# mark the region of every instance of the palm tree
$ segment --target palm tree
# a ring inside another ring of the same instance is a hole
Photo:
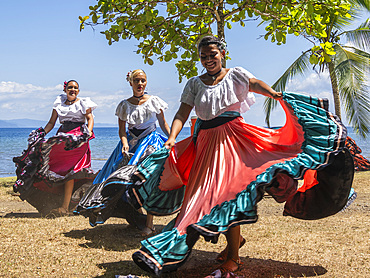
[[[353,127],[356,132],[365,138],[369,131],[370,117],[370,102],[368,81],[367,77],[369,73],[370,65],[370,19],[368,19],[357,28],[349,31],[344,31],[343,28],[351,24],[351,20],[356,19],[360,13],[361,9],[370,11],[370,0],[352,0],[352,6],[351,10],[352,19],[332,17],[331,24],[327,28],[327,37],[319,38],[319,43],[333,43],[335,54],[332,56],[320,66],[320,71],[329,70],[336,115],[341,118],[341,103],[343,104],[345,113],[349,122]],[[312,69],[309,61],[311,54],[311,48],[302,53],[275,83],[272,87],[278,91],[284,91],[289,80],[298,75],[302,75]],[[276,106],[277,102],[270,98],[266,98],[264,105],[265,114],[266,114],[265,120],[268,126],[270,126],[269,120],[271,112]],[[342,44],[340,39],[346,39],[347,44]]]

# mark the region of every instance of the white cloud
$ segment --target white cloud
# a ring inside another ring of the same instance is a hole
[[[6,120],[27,118],[29,119],[42,120],[46,123],[50,117],[54,100],[62,91],[63,87],[59,84],[53,87],[42,87],[31,84],[25,84],[9,81],[2,81],[0,84],[0,120]],[[115,114],[116,107],[120,101],[131,96],[132,92],[130,86],[123,90],[118,90],[110,93],[95,91],[80,91],[80,97],[90,97],[98,106],[94,112],[96,123],[109,123],[113,124],[117,123],[117,118]],[[179,95],[166,92],[161,93],[152,93],[159,96],[169,104],[169,108],[165,113],[166,119],[170,124],[179,106]]]
[[[36,86],[32,84],[22,84],[10,81],[8,82],[2,81],[0,84],[0,119],[5,120],[26,118],[47,121],[50,117],[54,100],[62,91],[62,85],[59,84],[53,87],[46,87]],[[105,92],[89,90],[80,92],[80,97],[90,97],[98,106],[94,112],[96,123],[106,123],[117,124],[117,118],[115,114],[116,107],[121,100],[127,98],[132,95],[131,88],[128,86],[123,89],[117,90],[113,92]],[[287,87],[287,91],[292,91],[329,99],[329,107],[332,112],[334,108],[332,100],[331,86],[328,74],[324,72],[319,75],[314,72],[306,77],[296,78],[290,81]],[[165,113],[166,119],[170,125],[172,120],[180,105],[179,99],[181,94],[178,89],[156,88],[153,94],[158,96],[167,102],[169,106]],[[248,123],[265,126],[263,106],[264,97],[256,94],[257,100],[256,104],[252,106],[251,110],[243,115]],[[282,125],[285,120],[284,112],[280,109],[276,109],[273,113],[271,119],[272,126]],[[149,91],[150,95],[153,92]]]
[[[298,92],[306,92],[310,94],[311,95],[319,96],[321,97],[320,93],[327,91],[331,91],[331,86],[328,72],[324,72],[319,74],[315,73],[311,73],[308,77],[295,78],[288,83],[287,88],[288,90]]]
[[[0,81],[0,97],[1,105],[0,118],[1,120],[20,119],[24,118],[47,121],[51,114],[53,102],[58,95],[62,93],[63,86],[59,84],[53,87],[46,87],[36,86],[32,84],[25,84],[9,81]]]

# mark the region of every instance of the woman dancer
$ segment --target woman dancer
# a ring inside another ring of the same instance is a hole
[[[168,107],[167,103],[158,97],[150,95],[145,92],[147,81],[147,76],[143,70],[137,69],[127,74],[127,80],[132,88],[133,95],[129,98],[121,101],[118,105],[116,111],[116,116],[118,117],[120,141],[108,160],[93,182],[95,193],[90,192],[91,198],[87,197],[82,200],[77,208],[76,212],[90,217],[90,222],[93,226],[104,222],[112,213],[104,214],[103,208],[105,208],[100,194],[103,190],[107,190],[106,184],[102,184],[117,170],[126,165],[135,165],[147,155],[162,147],[167,138],[156,131],[156,121],[158,121],[161,128],[165,135],[168,136],[170,130],[164,116],[164,112]],[[155,231],[153,224],[153,216],[149,213],[146,218],[146,223],[145,227],[141,227],[139,223],[134,224],[141,230],[143,236],[151,234]],[[124,208],[127,210],[131,209],[131,206]],[[122,199],[125,203],[125,196],[122,196]]]
[[[315,219],[337,213],[346,203],[351,186],[353,171],[351,159],[348,154],[342,152],[346,132],[340,121],[326,110],[328,104],[324,101],[292,93],[278,93],[241,67],[227,69],[222,67],[222,62],[225,56],[225,45],[217,37],[207,36],[200,41],[198,48],[200,60],[207,73],[188,80],[181,97],[181,105],[173,121],[169,138],[164,148],[151,155],[138,166],[138,170],[144,177],[142,187],[138,186],[130,196],[130,202],[134,205],[142,204],[149,211],[159,211],[161,205],[171,201],[176,209],[181,207],[179,214],[160,234],[142,241],[142,248],[133,254],[134,261],[143,269],[158,274],[175,270],[186,261],[194,244],[201,234],[207,241],[217,242],[219,234],[226,234],[227,246],[216,259],[222,263],[211,277],[233,277],[231,273],[237,270],[241,263],[238,250],[245,242],[240,233],[240,225],[257,222],[256,204],[263,196],[265,190],[279,202],[286,202],[284,214],[306,219]],[[247,111],[256,100],[252,92],[277,99],[283,107],[287,117],[285,125],[279,129],[267,129],[246,124],[240,114]],[[196,124],[194,136],[175,144],[175,140],[194,106],[199,120]],[[152,198],[145,199],[144,192],[157,191],[161,202],[152,202]],[[301,179],[306,171],[309,181],[297,191],[297,179]],[[174,196],[176,191],[185,193],[182,200],[180,193],[177,200],[166,198],[167,195]],[[320,209],[316,206],[320,197]],[[335,172],[329,164],[334,165]],[[329,180],[334,183],[325,184]],[[337,177],[338,172],[343,176]]]
[[[30,197],[29,201],[36,204],[36,200],[29,195],[32,193],[26,190],[32,188],[31,183],[37,189],[45,192],[54,193],[59,193],[63,192],[63,197],[62,202],[59,207],[52,209],[51,213],[56,216],[62,216],[71,214],[69,209],[72,194],[74,190],[84,182],[92,180],[95,176],[91,168],[91,155],[88,141],[94,137],[93,132],[94,121],[92,111],[98,106],[89,98],[79,98],[79,84],[74,79],[64,83],[63,94],[59,95],[55,101],[50,119],[45,127],[32,132],[29,137],[29,149],[20,157],[13,158],[18,167],[17,172],[18,179],[13,189],[21,193],[21,198],[26,198]],[[58,130],[56,135],[47,140],[43,137],[53,129],[58,118],[62,125]],[[37,208],[43,213],[47,213],[48,209],[47,200],[40,200],[45,202],[42,206]],[[75,188],[75,179],[78,183]]]

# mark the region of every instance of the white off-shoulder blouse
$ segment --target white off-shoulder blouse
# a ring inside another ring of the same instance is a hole
[[[249,91],[249,78],[256,78],[250,72],[241,67],[230,68],[230,69],[221,81],[215,85],[205,85],[198,76],[190,78],[184,88],[180,101],[191,106],[195,107],[195,111],[198,117],[203,120],[210,120],[227,111],[234,111],[243,113],[249,110],[251,105],[255,104],[255,97],[253,93]]]
[[[149,99],[140,105],[136,105],[131,103],[127,100],[122,100],[117,106],[115,115],[119,117],[123,121],[127,122],[129,129],[134,127],[138,129],[145,129],[149,126],[156,122],[157,118],[156,115],[161,113],[161,111],[165,111],[168,107],[167,103],[157,96],[150,96]]]
[[[89,97],[83,98],[79,98],[79,100],[74,103],[70,105],[64,104],[67,99],[67,95],[64,93],[57,97],[54,103],[53,108],[57,112],[60,123],[67,121],[76,122],[85,122],[86,118],[85,119],[86,112],[90,107],[92,112],[97,106]]]

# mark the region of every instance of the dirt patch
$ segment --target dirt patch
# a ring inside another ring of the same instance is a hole
[[[92,228],[85,217],[79,216],[50,219],[41,217],[34,208],[12,194],[11,181],[4,182],[0,181],[0,242],[0,277],[112,277],[131,274],[141,277],[150,277],[132,262],[131,256],[140,246],[141,237],[137,237],[137,231],[124,220],[115,218],[110,219],[103,225]],[[324,219],[313,221],[305,221],[282,216],[283,205],[277,203],[271,198],[266,198],[259,203],[259,221],[255,224],[242,226],[242,234],[248,241],[240,251],[244,265],[236,273],[244,278],[285,277],[370,277],[370,171],[355,174],[354,187],[358,195],[354,203],[345,211]],[[162,277],[203,277],[212,272],[217,266],[214,259],[225,245],[225,237],[221,237],[217,244],[212,244],[200,239],[195,246],[187,263],[177,271]],[[153,220],[158,231],[173,217],[158,217]]]

